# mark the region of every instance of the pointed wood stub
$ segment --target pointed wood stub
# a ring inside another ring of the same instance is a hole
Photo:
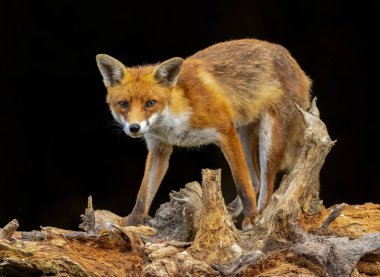
[[[194,240],[194,244],[189,248],[190,254],[196,258],[196,259],[204,261],[209,264],[230,264],[235,262],[241,255],[242,250],[237,243],[238,232],[235,227],[227,211],[221,191],[221,170],[202,169],[202,205],[200,219],[198,229]]]
[[[3,229],[0,229],[0,239],[3,239],[10,240],[14,232],[18,229],[19,225],[19,224],[17,220],[18,219],[14,219],[6,225]]]

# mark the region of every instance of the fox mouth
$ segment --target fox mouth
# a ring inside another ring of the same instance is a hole
[[[135,133],[129,133],[128,135],[133,138],[139,138],[143,137],[143,134],[141,133],[133,134]]]

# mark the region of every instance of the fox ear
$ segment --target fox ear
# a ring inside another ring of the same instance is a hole
[[[102,75],[105,86],[113,86],[120,83],[123,78],[125,73],[125,69],[123,64],[121,62],[110,56],[105,54],[98,54],[96,57],[97,64],[100,71]]]
[[[163,62],[157,66],[154,72],[154,77],[158,82],[168,86],[174,87],[177,81],[183,63],[183,59],[178,57],[174,57],[176,58],[173,58]]]

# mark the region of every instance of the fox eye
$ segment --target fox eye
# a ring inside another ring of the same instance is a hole
[[[157,100],[150,100],[146,102],[145,107],[145,108],[149,108],[155,105],[156,101]]]
[[[120,100],[119,105],[122,109],[128,109],[129,105],[130,104],[126,101],[121,101]]]

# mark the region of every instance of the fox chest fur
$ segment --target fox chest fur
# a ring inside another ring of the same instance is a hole
[[[192,128],[190,119],[192,112],[190,111],[186,111],[179,114],[174,114],[169,111],[167,108],[161,115],[157,123],[156,121],[156,126],[152,128],[148,133],[143,137],[151,143],[155,140],[157,140],[163,143],[167,143],[171,145],[183,147],[195,147],[206,144],[217,143],[219,138],[219,134],[216,129],[211,127],[207,128],[200,128],[196,129]]]

